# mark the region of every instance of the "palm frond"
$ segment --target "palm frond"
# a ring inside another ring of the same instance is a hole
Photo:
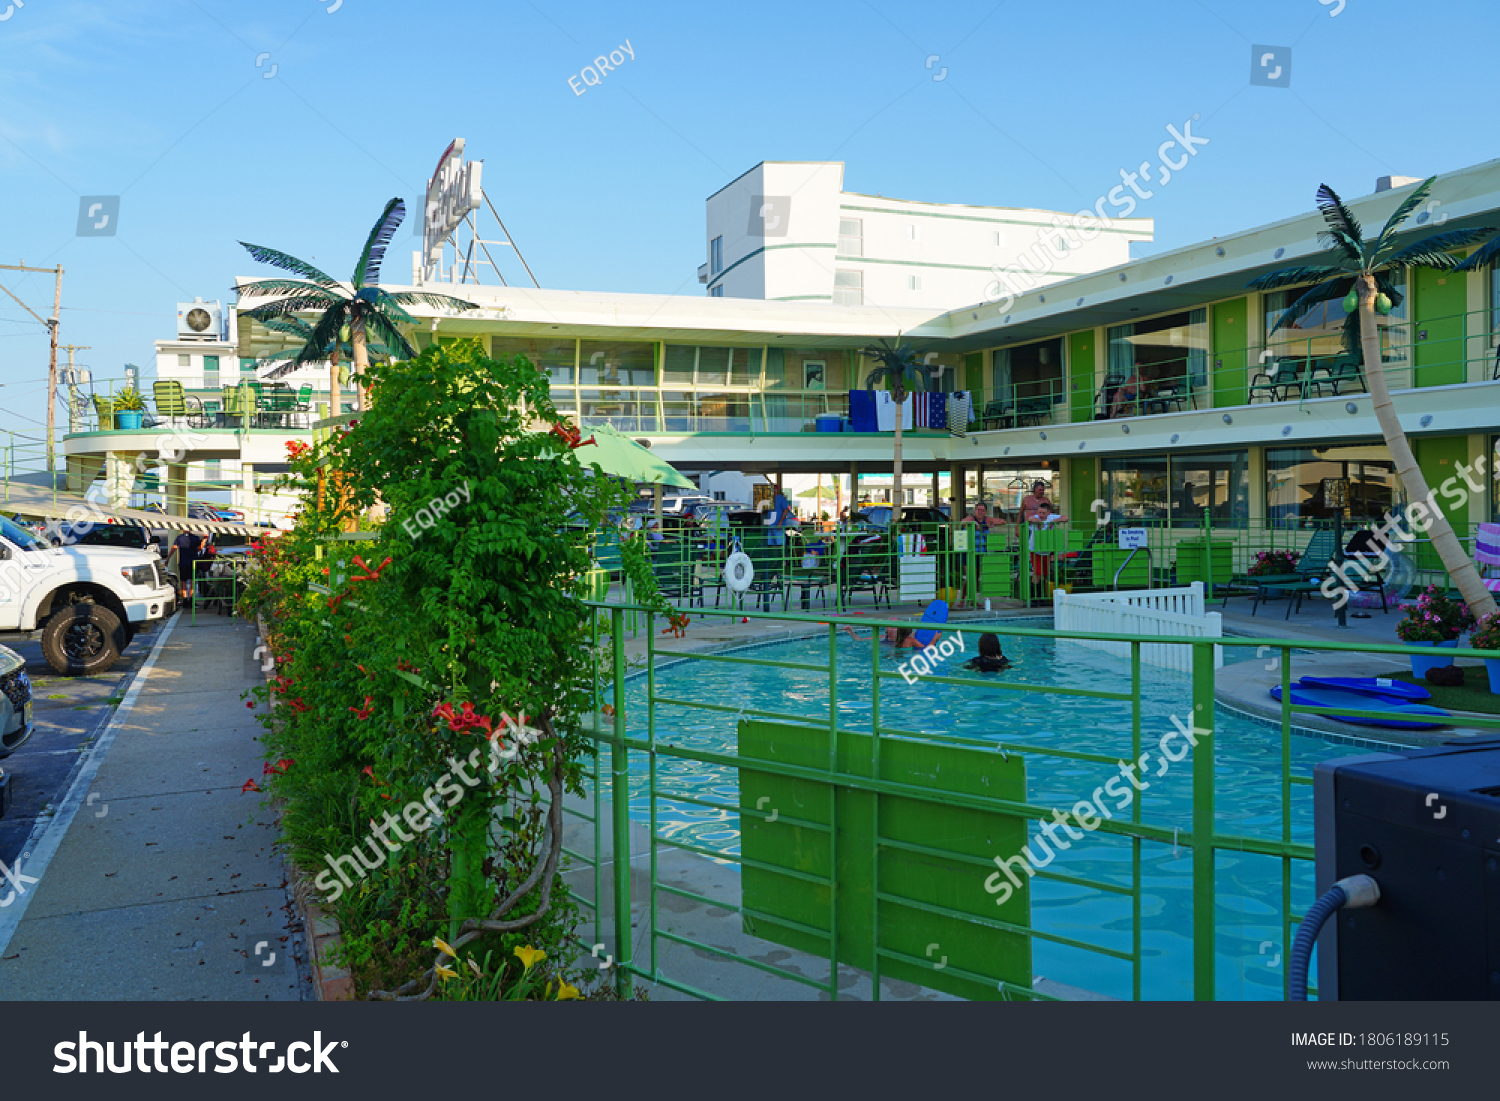
[[[1335,191],[1326,184],[1321,184],[1317,192],[1317,204],[1327,225],[1332,230],[1340,231],[1355,242],[1364,240],[1360,224]]]
[[[1356,357],[1356,361],[1362,361],[1363,356],[1361,340],[1360,313],[1356,311],[1345,316],[1342,331],[1342,346],[1345,353]]]
[[[339,285],[337,281],[313,265],[277,250],[244,242],[239,242],[251,255],[255,260],[302,276],[330,290],[339,290]]]
[[[381,264],[387,247],[405,215],[404,202],[398,197],[390,200],[370,232],[355,269],[352,281],[356,289],[378,283]]]
[[[270,330],[295,336],[304,340],[311,335],[312,329],[311,325],[299,318],[290,316],[257,318],[260,323]]]
[[[1326,279],[1336,279],[1340,276],[1348,274],[1344,269],[1325,265],[1318,267],[1299,266],[1292,268],[1282,268],[1278,271],[1271,271],[1256,277],[1244,285],[1250,289],[1257,291],[1272,291],[1280,287],[1291,287],[1301,283],[1320,283]]]
[[[411,305],[426,305],[436,308],[444,308],[466,310],[481,309],[478,304],[447,295],[418,291],[387,292],[381,291],[382,297],[404,306]]]
[[[243,314],[259,320],[299,312],[324,311],[348,307],[351,300],[347,299],[330,298],[326,296],[316,297],[306,296],[284,298],[243,312]]]
[[[1374,255],[1378,258],[1380,253],[1390,245],[1398,229],[1416,208],[1426,200],[1436,180],[1436,175],[1424,181],[1399,205],[1386,222],[1375,244]]]
[[[1318,238],[1319,244],[1326,249],[1342,251],[1346,259],[1359,263],[1364,261],[1362,242],[1352,238],[1342,230],[1328,229],[1319,233]]]
[[[241,284],[235,288],[242,297],[267,297],[293,295],[325,298],[331,302],[346,297],[336,287],[333,291],[308,281],[273,278]]]
[[[1460,267],[1464,261],[1451,255],[1451,250],[1466,247],[1490,236],[1495,232],[1494,227],[1477,227],[1472,229],[1458,230],[1432,235],[1394,253],[1384,262],[1389,266],[1407,266],[1432,267],[1444,270],[1454,270]]]
[[[1329,280],[1310,289],[1303,294],[1282,313],[1271,330],[1273,333],[1290,325],[1304,316],[1315,306],[1323,302],[1346,296],[1354,283],[1353,276],[1339,279]]]
[[[1490,265],[1500,253],[1500,236],[1496,236],[1478,249],[1460,264],[1458,271],[1469,272],[1480,270]]]
[[[325,312],[318,320],[306,344],[297,357],[296,365],[300,366],[325,360],[329,357],[329,350],[339,345],[342,327],[349,322],[349,316],[352,311],[352,302],[347,302]]]
[[[395,358],[406,359],[416,358],[417,353],[415,349],[392,323],[386,315],[378,311],[371,311],[366,318],[367,338],[378,336],[381,353]],[[369,344],[371,351],[378,347],[372,339]]]

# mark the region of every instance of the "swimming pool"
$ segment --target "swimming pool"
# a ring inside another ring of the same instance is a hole
[[[992,689],[888,679],[881,684],[882,728],[1132,758],[1129,706],[1117,701],[998,688]],[[1276,858],[1220,850],[1217,860],[1217,992],[1222,1000],[1280,1000],[1286,943],[1281,862]],[[1141,843],[1141,997],[1150,999],[1192,998],[1192,851],[1145,841]],[[1219,833],[1279,840],[1282,822],[1280,729],[1220,707],[1215,717],[1216,817]],[[827,722],[828,692],[825,673],[687,660],[657,669],[656,695],[719,705],[732,702]],[[673,801],[673,793],[733,805],[738,802],[737,770],[729,767],[665,756],[658,759],[657,833],[730,855],[738,853],[739,814]],[[1132,950],[1131,897],[1037,877],[1032,883],[1032,929],[1125,952]],[[1017,664],[993,679],[1040,686],[1129,692],[1130,662],[1058,639],[1003,637],[1005,651]],[[1035,974],[1113,997],[1132,997],[1131,964],[1038,937],[1032,939]],[[1118,774],[1117,766],[1027,754],[1027,802],[1066,810]],[[684,749],[735,755],[737,715],[658,704],[656,740]],[[1094,832],[1053,858],[1044,871],[1131,886],[1131,840]],[[1186,674],[1142,667],[1142,749],[1154,748],[1159,737],[1192,714],[1191,681]],[[1143,823],[1191,831],[1191,757],[1155,776],[1138,796]],[[839,635],[838,709],[841,729],[870,730],[869,644]],[[1317,761],[1360,751],[1309,735],[1293,734],[1291,774],[1309,778]],[[826,665],[829,641],[820,637],[757,647],[748,657]],[[646,754],[635,754],[631,762],[632,816],[645,823],[650,817]],[[1312,842],[1312,788],[1292,786],[1292,839]],[[627,707],[631,736],[645,738],[646,679],[638,676],[628,684]],[[1312,903],[1312,863],[1295,860],[1291,877],[1291,907],[1300,913]],[[955,654],[937,672],[956,676],[978,640],[970,634],[966,654]],[[1249,649],[1226,648],[1226,661],[1253,659]],[[887,650],[881,666],[894,672],[899,660]]]

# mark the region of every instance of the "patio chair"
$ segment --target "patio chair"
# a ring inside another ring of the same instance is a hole
[[[1305,361],[1302,357],[1275,357],[1272,364],[1273,370],[1258,373],[1252,377],[1247,404],[1254,404],[1257,396],[1267,396],[1274,401],[1286,400],[1294,390],[1301,397],[1306,397],[1306,382],[1304,374]]]
[[[226,427],[253,427],[253,421],[256,410],[256,402],[254,394],[247,385],[223,386],[221,390]]]
[[[1000,399],[993,399],[986,403],[979,419],[983,430],[991,427],[992,423],[1002,428],[1010,427],[1013,420],[1012,405]]]
[[[112,400],[95,395],[92,398],[98,422],[99,431],[114,430],[116,426],[114,418],[115,408]]]
[[[1252,617],[1256,614],[1259,604],[1269,598],[1269,590],[1276,589],[1295,595],[1295,605],[1299,609],[1302,595],[1318,588],[1327,572],[1337,546],[1331,531],[1317,531],[1298,560],[1296,572],[1274,575],[1245,576],[1239,579],[1254,585],[1256,589],[1252,604]],[[1294,602],[1289,599],[1286,619],[1290,618]]]
[[[841,584],[840,604],[846,604],[855,592],[869,592],[877,605],[883,601],[891,606],[892,572],[888,543],[882,538],[871,544],[852,544],[842,556],[839,563]]]
[[[158,380],[153,383],[154,399],[158,416],[170,424],[184,419],[189,427],[200,428],[205,427],[208,421],[199,398],[186,396],[181,382],[174,380]]]
[[[1324,365],[1314,366],[1307,379],[1306,388],[1310,392],[1315,388],[1318,396],[1322,396],[1324,386],[1329,387],[1334,396],[1339,395],[1341,386],[1350,385],[1359,391],[1364,391],[1366,386],[1359,357],[1340,354]],[[1315,376],[1320,370],[1324,373],[1322,379]]]

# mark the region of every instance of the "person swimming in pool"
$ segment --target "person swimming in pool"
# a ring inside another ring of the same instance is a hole
[[[881,633],[881,641],[885,643],[891,643],[898,649],[906,648],[917,649],[923,648],[914,636],[914,628],[908,627],[885,627]],[[855,641],[869,641],[871,636],[862,637],[851,627],[843,624],[843,628]]]
[[[1011,667],[1012,662],[1004,656],[998,635],[991,633],[985,633],[980,636],[978,647],[979,654],[964,665],[965,669],[984,672],[997,672]]]

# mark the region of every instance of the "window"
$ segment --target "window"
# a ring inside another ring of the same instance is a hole
[[[1377,522],[1395,505],[1399,492],[1394,465],[1384,444],[1374,441],[1364,444],[1317,448],[1268,449],[1266,453],[1267,517],[1279,526],[1298,527],[1310,521],[1325,521],[1333,518],[1334,511],[1325,504],[1322,481],[1327,478],[1348,478],[1350,486],[1346,520]]]
[[[204,479],[210,481],[217,481],[222,479],[222,467],[221,460],[205,460],[204,465]]]
[[[206,355],[203,358],[203,387],[212,389],[220,386],[219,357]]]
[[[710,275],[716,275],[723,271],[723,237],[719,236],[713,239],[710,244]]]
[[[920,239],[920,233],[918,225],[915,223],[910,223],[908,226],[908,239],[912,241],[916,241]]]
[[[191,367],[192,363],[192,358],[190,354],[178,354],[177,359],[177,363],[179,367]]]
[[[862,272],[858,271],[840,270],[835,272],[833,300],[835,304],[850,305],[863,305],[863,289]]]
[[[1343,333],[1346,316],[1341,296],[1318,304],[1297,320],[1272,333],[1272,329],[1285,311],[1309,288],[1301,287],[1268,292],[1264,298],[1267,346],[1277,356],[1318,357],[1336,356],[1344,353]],[[1405,273],[1388,271],[1387,277],[1402,296],[1401,304],[1394,306],[1389,315],[1377,315],[1376,321],[1380,332],[1383,364],[1405,362],[1408,337],[1406,325],[1407,314]]]
[[[837,254],[841,256],[863,257],[862,219],[840,219],[839,226],[839,236]]]
[[[908,280],[909,284],[909,289],[915,291],[920,291],[922,288],[922,280],[920,275],[911,275]]]
[[[1006,243],[1006,234],[1002,231],[993,231],[993,244],[997,247],[1004,247]]]
[[[1500,344],[1500,257],[1491,262],[1489,270],[1489,296],[1491,311],[1491,332],[1492,344]]]
[[[1213,527],[1244,526],[1248,521],[1248,452],[1243,449],[1225,452],[1105,459],[1102,464],[1103,497],[1117,522],[1160,523],[1186,527],[1201,527],[1206,513]]]
[[[724,297],[724,289],[722,285],[715,285],[710,290],[710,297]]]
[[[1208,386],[1207,367],[1208,337],[1205,308],[1109,327],[1107,374],[1103,411],[1110,416],[1128,416],[1193,408]],[[1135,376],[1137,398],[1128,398],[1129,388],[1122,385]]]

